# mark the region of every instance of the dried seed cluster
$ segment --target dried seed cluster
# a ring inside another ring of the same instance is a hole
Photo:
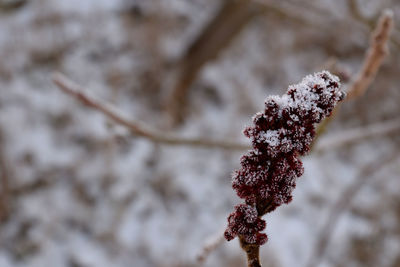
[[[288,204],[292,199],[292,192],[296,184],[296,178],[303,174],[303,167],[299,156],[306,154],[310,149],[311,143],[315,135],[315,123],[319,123],[322,119],[330,115],[336,104],[344,98],[345,94],[339,90],[340,84],[338,78],[325,70],[305,77],[299,84],[289,86],[287,93],[282,96],[269,96],[265,102],[265,110],[256,114],[253,118],[254,125],[246,128],[243,133],[251,140],[253,148],[241,158],[241,168],[235,171],[232,178],[232,186],[239,197],[246,201],[236,206],[228,218],[228,226],[225,232],[225,237],[228,241],[239,235],[246,243],[261,245],[267,241],[267,235],[259,232],[265,229],[266,223],[260,218],[265,214],[272,211],[284,203]]]

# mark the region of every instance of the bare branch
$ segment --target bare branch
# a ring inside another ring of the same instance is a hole
[[[363,64],[357,75],[353,79],[350,85],[347,89],[347,96],[345,100],[346,101],[354,99],[364,94],[375,78],[378,71],[385,57],[388,53],[388,42],[393,25],[393,12],[390,10],[385,10],[380,17],[376,29],[372,32],[370,46],[366,53]],[[327,118],[317,127],[316,134],[317,138],[314,143],[316,143],[318,139],[325,131],[330,122],[336,117],[335,114],[339,112],[341,105],[339,104],[334,110],[332,116]]]
[[[250,147],[246,144],[242,144],[237,142],[208,140],[204,139],[188,138],[179,137],[163,134],[144,125],[140,122],[130,120],[113,106],[96,99],[83,92],[83,88],[78,85],[63,75],[59,73],[53,76],[53,82],[63,91],[78,100],[85,105],[101,112],[117,123],[126,127],[130,130],[131,133],[137,136],[146,138],[154,142],[174,146],[179,146],[183,145],[195,147],[212,148],[234,150],[245,150]]]
[[[372,162],[365,165],[365,167],[361,169],[354,182],[341,193],[338,199],[333,205],[330,210],[325,224],[323,226],[317,240],[311,257],[307,266],[313,267],[318,265],[323,257],[332,235],[341,215],[347,210],[356,195],[361,189],[365,185],[384,167],[398,159],[398,151],[394,150],[393,152],[385,155],[376,159]]]
[[[218,248],[225,240],[224,235],[223,236],[224,228],[223,230],[219,232],[213,236],[208,239],[210,240],[207,240],[199,253],[196,258],[198,263],[204,263],[207,258],[209,254]],[[221,233],[222,231],[222,235]]]
[[[393,12],[390,10],[385,10],[380,17],[376,29],[372,32],[370,47],[367,52],[361,69],[355,77],[348,89],[348,94],[347,99],[353,99],[362,95],[363,95],[375,78],[378,71],[381,66],[383,61],[385,57],[388,53],[388,43],[393,26]]]
[[[366,126],[343,131],[337,134],[332,134],[325,137],[321,138],[319,143],[315,147],[314,152],[321,152],[348,145],[367,139],[379,136],[390,135],[388,134],[398,133],[400,130],[400,118],[395,119],[383,122],[371,124]]]

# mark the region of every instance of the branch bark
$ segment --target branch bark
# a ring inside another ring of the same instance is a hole
[[[390,10],[385,10],[380,17],[377,25],[371,36],[371,40],[369,49],[368,49],[362,66],[360,70],[352,82],[348,89],[348,93],[347,100],[353,99],[360,96],[364,94],[375,78],[382,63],[384,59],[388,53],[388,44],[393,26],[393,12]]]
[[[198,263],[204,263],[207,258],[209,254],[222,244],[225,240],[224,235],[220,233],[220,230],[216,235],[211,237],[210,240],[205,243],[197,257],[197,259],[196,257]],[[222,233],[224,230],[223,228]]]
[[[363,95],[374,80],[381,66],[384,59],[388,53],[388,44],[393,26],[393,12],[390,10],[385,10],[381,15],[374,31],[372,32],[371,37],[370,45],[367,51],[361,68],[350,84],[347,89],[347,96],[345,101],[353,100]],[[317,138],[323,134],[328,126],[340,109],[341,105],[340,103],[334,110],[332,115],[326,119],[318,126],[316,131],[317,135]]]
[[[233,150],[247,150],[249,145],[231,141],[218,141],[202,139],[177,137],[161,133],[146,126],[142,123],[138,121],[133,121],[127,118],[123,114],[110,104],[107,104],[83,92],[83,88],[78,85],[63,75],[59,73],[53,76],[53,82],[64,92],[75,98],[85,105],[99,111],[117,123],[126,127],[130,130],[131,133],[137,136],[146,138],[156,143],[161,143],[173,146],[185,146]]]
[[[261,267],[259,255],[259,250],[260,246],[259,245],[249,244],[241,237],[240,238],[239,237],[240,241],[241,248],[245,251],[247,255],[247,259],[248,267]]]

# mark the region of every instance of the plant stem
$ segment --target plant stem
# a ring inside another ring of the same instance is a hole
[[[240,238],[240,244],[243,250],[246,252],[247,256],[248,267],[261,267],[259,256],[259,245],[251,244],[247,243],[241,236]]]

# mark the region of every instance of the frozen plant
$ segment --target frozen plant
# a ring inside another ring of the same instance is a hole
[[[259,246],[267,242],[267,235],[260,232],[266,228],[266,222],[260,217],[274,210],[283,203],[288,204],[292,199],[292,192],[296,184],[296,178],[303,174],[303,167],[299,156],[305,155],[309,150],[315,134],[315,124],[330,115],[337,103],[345,98],[345,93],[339,90],[340,84],[338,78],[325,70],[305,77],[300,83],[289,86],[287,93],[282,96],[269,96],[265,102],[265,110],[256,114],[253,118],[254,125],[246,128],[243,133],[251,140],[253,149],[241,157],[241,168],[235,171],[232,178],[232,187],[245,202],[235,206],[234,211],[228,216],[228,226],[225,232],[225,238],[229,241],[238,236],[242,247],[246,251],[248,259],[248,266],[260,266],[259,259]]]

